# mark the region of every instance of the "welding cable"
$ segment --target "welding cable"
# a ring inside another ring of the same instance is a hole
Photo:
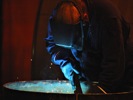
[[[108,94],[107,93],[104,89],[99,86],[97,86],[104,94]]]

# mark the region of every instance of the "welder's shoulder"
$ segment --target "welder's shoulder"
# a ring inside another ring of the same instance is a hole
[[[119,8],[113,3],[109,0],[94,0],[93,5],[94,8],[97,13],[102,16],[111,17],[121,17],[121,14]]]

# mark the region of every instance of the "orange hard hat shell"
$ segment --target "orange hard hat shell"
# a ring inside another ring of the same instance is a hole
[[[66,2],[61,4],[59,10],[58,8],[57,12],[55,16],[55,20],[58,22],[64,23],[67,24],[77,24],[80,20],[81,15],[80,14],[78,10],[74,5],[75,4],[68,2],[70,3]]]

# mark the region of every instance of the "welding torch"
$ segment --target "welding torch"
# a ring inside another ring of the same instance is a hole
[[[74,73],[73,82],[72,86],[74,90],[75,95],[76,94],[82,94],[83,93],[82,90],[80,83],[79,77],[78,74]],[[102,93],[107,94],[107,92],[101,87],[96,84],[98,83],[90,82],[89,80],[89,85],[90,85],[92,89],[89,90],[88,93]]]
[[[78,74],[74,73],[73,79],[72,86],[73,89],[75,94],[83,93],[82,92],[82,91],[79,78]]]

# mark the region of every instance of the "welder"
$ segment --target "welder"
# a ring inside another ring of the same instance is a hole
[[[127,85],[133,85],[133,66],[128,67],[126,61],[127,61],[126,56],[127,41],[129,36],[130,26],[125,20],[120,13],[117,7],[116,7],[108,0],[63,0],[59,2],[53,11],[49,19],[48,28],[48,33],[46,39],[46,46],[47,50],[51,56],[51,60],[54,64],[59,66],[65,77],[67,79],[71,82],[73,86],[75,86],[74,79],[74,74],[78,75],[79,80],[85,80],[90,82],[94,82],[94,81],[98,82],[97,86],[105,92],[107,93],[125,91]],[[98,91],[93,88],[91,92]]]

